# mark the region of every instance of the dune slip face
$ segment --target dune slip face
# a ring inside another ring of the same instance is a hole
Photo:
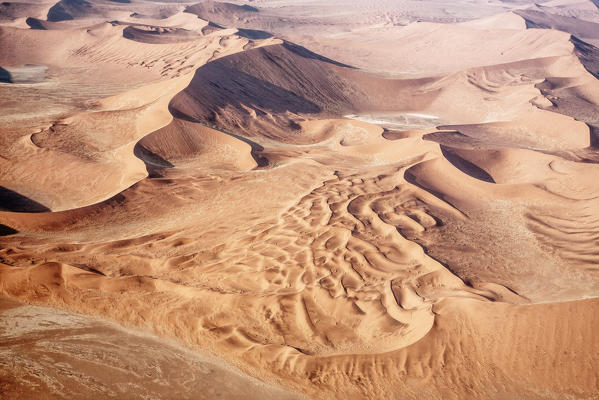
[[[56,2],[22,0],[0,4],[0,337],[0,398],[42,398],[409,399],[596,399],[599,394],[599,268],[599,153],[597,149],[599,126],[599,4],[592,1],[502,1],[477,2],[337,0],[326,2],[276,0],[179,2],[63,0]]]

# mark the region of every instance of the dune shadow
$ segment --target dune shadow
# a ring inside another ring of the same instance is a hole
[[[203,121],[216,124],[218,117],[214,111],[228,109],[245,110],[244,106],[248,104],[263,110],[267,110],[272,114],[283,114],[287,112],[307,114],[316,114],[322,111],[320,107],[306,98],[260,78],[246,73],[238,69],[236,65],[225,59],[209,63],[197,69],[190,86],[183,91],[196,102],[195,106],[198,115]],[[176,105],[179,98],[175,97],[170,104]],[[202,96],[194,96],[195,92],[200,92]]]
[[[0,211],[21,212],[38,213],[51,211],[49,208],[27,197],[4,187],[0,186]]]
[[[44,26],[44,22],[36,18],[28,17],[25,22],[31,29],[38,30],[44,30],[48,29]]]
[[[12,77],[9,71],[1,67],[0,68],[0,82],[3,83],[12,83]]]
[[[572,35],[570,40],[574,47],[575,52],[585,69],[595,77],[599,79],[599,48],[584,41]]]
[[[87,264],[76,263],[72,263],[71,265],[84,271],[91,272],[98,275],[105,276],[106,276],[106,274],[96,268],[92,267]]]
[[[92,3],[85,0],[61,0],[58,2],[48,10],[47,17],[47,21],[56,22],[74,20],[76,15],[86,15],[93,6]]]
[[[347,66],[318,55],[300,46],[285,42],[280,45],[263,47],[220,58],[204,65],[197,69],[189,85],[170,101],[169,110],[175,118],[201,124],[243,141],[251,146],[252,155],[260,167],[269,164],[264,156],[262,147],[248,138],[255,132],[264,132],[265,136],[278,137],[294,132],[299,134],[301,127],[298,123],[302,116],[323,114],[340,115],[354,107],[356,96],[361,92],[333,69],[331,65],[343,67]],[[270,35],[266,32],[241,29],[241,34],[258,35]]]
[[[590,132],[590,147],[594,148],[595,149],[599,149],[599,124],[586,124],[589,126]]]
[[[172,168],[174,167],[174,165],[160,156],[145,147],[138,142],[134,147],[134,155],[138,158],[143,161],[146,166],[146,170],[150,178],[155,177],[161,175],[156,172],[163,169]]]
[[[247,107],[254,109],[258,118],[274,119],[278,125],[290,122],[281,116],[288,114],[318,114],[324,112],[338,114],[345,111],[355,98],[349,94],[355,88],[331,71],[327,64],[348,68],[350,67],[321,56],[295,44],[286,42],[282,45],[255,49],[221,58],[206,64],[197,69],[188,87],[171,101],[171,108],[176,108],[185,113],[210,124],[217,123],[229,114],[235,111],[241,116],[248,114]]]
[[[202,29],[202,33],[204,34],[208,34],[217,30],[222,30],[227,28],[223,26],[212,21],[208,21],[208,24],[203,28]]]
[[[2,236],[6,236],[18,233],[18,231],[8,226],[1,224],[0,225],[0,237]]]
[[[495,183],[494,178],[485,171],[476,165],[461,157],[452,151],[453,149],[444,145],[440,145],[441,150],[443,155],[451,164],[462,172],[474,178],[487,182],[491,183]]]
[[[238,35],[242,37],[254,40],[266,39],[271,38],[274,36],[268,32],[260,30],[246,29],[239,28],[237,34]]]
[[[246,4],[242,4],[244,5],[238,6],[239,8],[240,9],[247,12],[259,12],[259,9],[255,7]]]

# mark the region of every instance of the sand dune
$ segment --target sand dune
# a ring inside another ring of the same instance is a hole
[[[409,1],[299,2],[256,0],[248,4],[207,1],[196,4],[63,0],[57,3],[2,3],[0,16],[0,295],[31,305],[2,300],[0,335],[6,339],[0,350],[0,393],[8,398],[105,396],[179,398],[454,399],[595,399],[599,391],[597,330],[599,195],[596,146],[599,129],[599,51],[593,45],[595,4],[581,1],[491,1],[484,4]]]
[[[252,155],[252,146],[238,138],[196,123],[175,119],[169,125],[146,136],[137,143],[136,155],[144,161],[151,168],[162,169],[166,166],[170,167],[199,168],[208,170],[215,169],[229,169],[247,171],[258,166]]]
[[[214,1],[209,0],[186,7],[185,12],[197,15],[202,19],[209,20],[219,23],[226,24],[230,21],[236,22],[241,19],[247,21],[256,15],[259,11],[258,9],[247,4],[239,5],[231,3]],[[234,24],[233,26],[239,26]]]
[[[599,22],[599,8],[596,0],[581,1],[577,0],[556,0],[543,3],[542,4],[536,3],[525,8],[532,10],[559,16],[572,17],[577,19],[584,23],[584,21]]]
[[[19,58],[36,61],[48,66],[49,74],[63,70],[56,65],[59,56],[67,54],[76,68],[102,65],[99,79],[109,72],[121,77],[131,77],[127,84],[132,88],[159,79],[163,81],[93,103],[93,111],[72,112],[69,107],[57,116],[70,111],[72,115],[42,126],[28,128],[28,135],[18,130],[6,139],[12,148],[7,157],[20,162],[6,162],[2,172],[3,186],[16,191],[54,210],[68,209],[98,202],[112,196],[146,176],[145,165],[133,155],[133,149],[139,139],[169,123],[172,117],[167,109],[171,98],[184,88],[191,77],[188,71],[208,61],[252,46],[249,39],[235,35],[233,31],[224,31],[207,37],[201,36],[179,42],[181,35],[175,35],[176,44],[139,43],[132,47],[125,33],[130,26],[104,23],[88,29],[63,30],[46,32],[28,31],[26,35],[20,35],[21,30],[7,29],[4,40],[12,45],[6,49],[6,57],[18,62]],[[57,41],[47,45],[55,50],[57,54],[20,52],[11,40],[14,36],[27,43],[46,35]],[[27,170],[29,162],[52,165],[53,174],[47,174],[45,167],[38,171],[45,175],[30,183],[18,181],[15,177]],[[76,92],[96,84],[93,77],[90,81],[68,82]],[[71,175],[71,182],[63,182],[61,176]],[[40,101],[34,92],[31,96],[33,101]],[[9,98],[12,87],[5,93]],[[123,50],[130,48],[123,58]],[[174,22],[181,25],[181,19]],[[57,164],[57,157],[63,160]],[[31,154],[38,155],[33,160]],[[59,41],[67,37],[68,41]],[[135,65],[130,64],[135,59]]]
[[[32,2],[34,3],[20,2],[2,2],[0,5],[0,23],[4,26],[11,26],[25,28],[28,26],[27,21],[31,19],[45,19],[46,16],[49,9],[54,3]]]
[[[0,375],[3,383],[3,397],[7,399],[28,398],[57,398],[67,396],[74,398],[105,396],[130,396],[135,391],[135,398],[158,395],[167,397],[211,399],[217,397],[233,398],[237,397],[263,399],[294,399],[302,396],[268,387],[255,379],[245,376],[234,369],[209,358],[204,358],[172,344],[165,344],[155,337],[137,332],[126,331],[116,325],[100,320],[47,308],[25,305],[2,299],[2,349],[3,357]],[[33,381],[30,371],[35,371],[36,376]],[[169,375],[166,380],[161,379],[165,372]]]
[[[371,31],[358,30],[320,37],[311,35],[288,34],[290,40],[297,42],[320,54],[345,63],[378,73],[405,76],[429,76],[450,73],[473,67],[499,64],[529,59],[565,55],[571,53],[571,47],[564,39],[568,34],[550,30],[525,29],[525,20],[516,14],[510,13],[488,18],[451,25],[426,22],[412,22],[405,26],[383,26]],[[475,54],[470,50],[475,43],[485,43]],[[352,42],[351,48],[342,44]],[[391,53],[387,52],[388,47],[395,50]]]
[[[516,13],[524,18],[526,22],[527,28],[556,29],[568,32],[582,39],[598,39],[597,27],[596,23],[580,20],[576,18],[550,14],[534,10],[517,10]]]
[[[177,43],[191,41],[197,39],[199,35],[180,28],[168,28],[153,26],[137,25],[131,25],[123,29],[123,36],[128,39],[144,43]]]

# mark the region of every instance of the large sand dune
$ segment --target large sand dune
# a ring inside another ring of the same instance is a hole
[[[130,398],[495,399],[596,399],[599,392],[599,344],[597,340],[599,196],[597,141],[599,130],[599,51],[593,44],[598,11],[594,3],[581,1],[491,1],[478,5],[460,1],[333,1],[329,3],[276,1],[179,3],[62,0],[57,3],[3,3],[0,10],[0,278],[1,309],[0,394],[3,398],[97,398],[109,395]]]

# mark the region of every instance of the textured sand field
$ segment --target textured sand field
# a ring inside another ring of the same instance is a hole
[[[58,3],[27,0],[0,4],[0,398],[129,398],[498,399],[599,399],[599,180],[599,80],[599,5],[593,1],[330,1],[255,0],[249,3],[62,0]]]

